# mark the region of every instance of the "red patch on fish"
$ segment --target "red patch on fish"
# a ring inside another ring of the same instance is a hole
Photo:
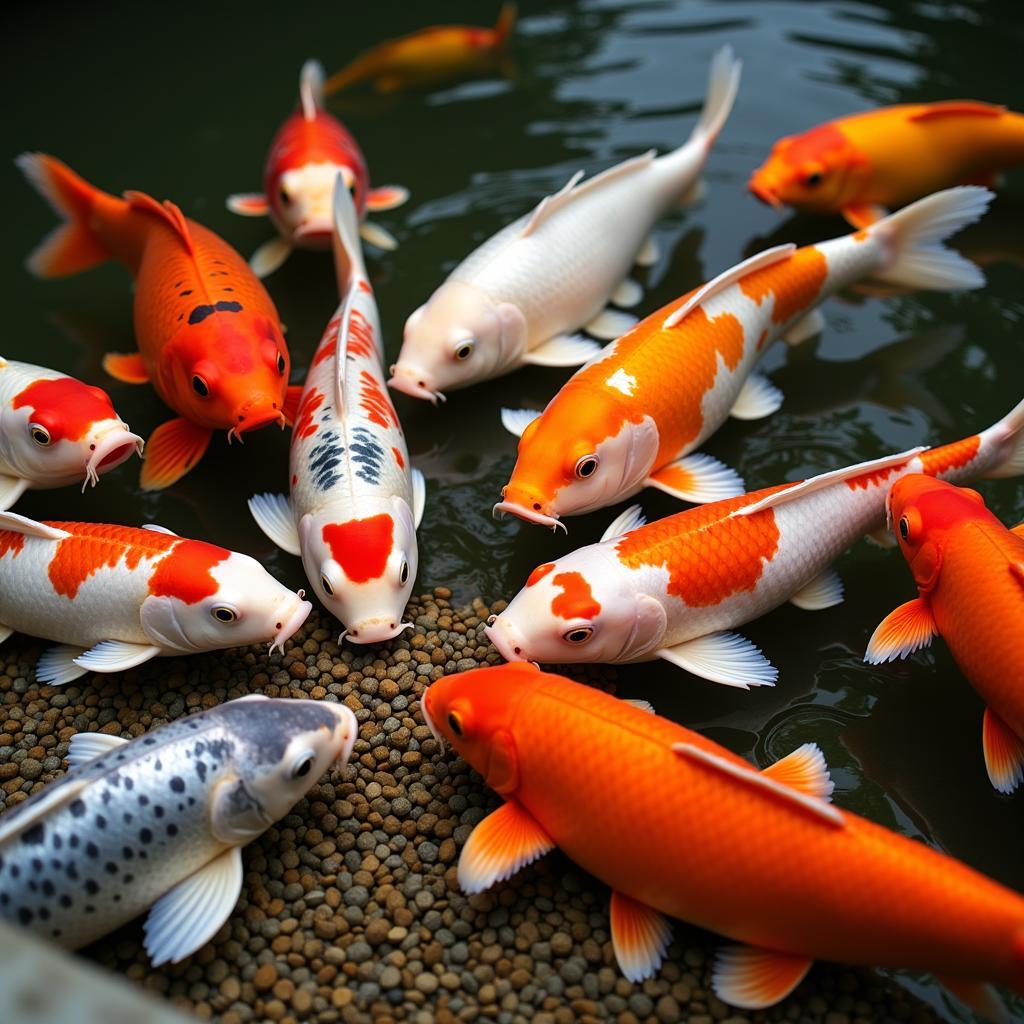
[[[900,466],[891,466],[866,472],[846,480],[846,484],[850,490],[867,489],[883,482],[896,472],[904,467]]]
[[[397,417],[388,397],[381,389],[376,379],[368,371],[362,370],[360,376],[362,387],[362,406],[371,421],[384,428],[398,425]]]
[[[401,453],[397,447],[393,447],[391,449],[397,464],[400,469],[404,469],[405,463]]]
[[[368,518],[351,520],[345,523],[327,525],[322,530],[323,539],[329,546],[335,561],[341,566],[349,580],[355,583],[362,583],[380,577],[384,572],[393,544],[394,523],[390,515],[382,513]]]
[[[304,395],[298,411],[294,428],[294,437],[308,438],[316,433],[317,427],[313,420],[313,416],[324,400],[324,395],[316,388]]]
[[[526,586],[533,586],[551,572],[555,568],[555,563],[545,563],[536,567],[531,573],[527,579]]]
[[[321,345],[317,351],[313,361],[312,366],[314,367],[331,358],[336,354],[337,344],[336,337],[329,342]]]
[[[53,380],[35,381],[16,396],[13,401],[13,408],[31,407],[30,421],[41,425],[49,432],[52,444],[64,439],[72,441],[79,441],[95,422],[118,418],[110,399],[100,388],[92,387],[72,378],[66,377]]]
[[[775,296],[771,319],[778,324],[787,322],[799,313],[808,309],[814,304],[827,278],[828,268],[826,257],[812,245],[798,250],[786,259],[753,272],[740,280],[739,285],[744,294],[760,305],[767,295]]]
[[[566,620],[577,618],[591,619],[601,611],[601,605],[593,596],[590,585],[578,571],[560,573],[551,580],[554,585],[562,588],[563,592],[554,597],[551,607],[554,614]]]
[[[349,321],[349,331],[347,343],[348,352],[364,358],[368,358],[375,353],[374,335],[372,327],[367,319],[359,310],[353,309]]]
[[[25,538],[23,534],[9,531],[0,531],[0,559],[10,552],[14,558],[20,553],[24,546]]]
[[[360,279],[358,282],[358,288],[362,291],[366,293],[371,293],[372,290],[370,285],[365,279]]]
[[[231,551],[208,543],[190,540],[181,540],[158,564],[149,581],[150,595],[174,597],[187,604],[194,604],[205,598],[213,596],[219,590],[219,585],[212,575],[211,569],[231,556]]]
[[[981,440],[978,434],[960,441],[927,451],[921,454],[922,472],[931,476],[939,476],[951,470],[961,468],[971,462],[975,457],[979,449]]]

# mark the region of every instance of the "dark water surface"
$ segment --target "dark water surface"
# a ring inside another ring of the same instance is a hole
[[[845,232],[841,221],[782,217],[745,194],[746,179],[777,137],[874,104],[970,97],[1024,108],[1019,5],[1013,2],[917,3],[615,2],[523,3],[515,46],[516,78],[461,84],[432,94],[343,100],[332,105],[362,143],[375,184],[402,183],[413,192],[408,206],[375,217],[402,241],[399,251],[369,258],[390,356],[397,353],[404,319],[472,248],[584,167],[590,173],[651,147],[670,149],[687,137],[701,104],[709,58],[729,41],[746,63],[737,106],[709,161],[705,202],[666,218],[657,230],[664,256],[640,277],[649,288],[638,312],[646,314],[755,251],[781,241],[808,242]],[[111,192],[133,187],[170,199],[248,254],[271,234],[267,222],[237,218],[223,207],[229,192],[258,189],[270,136],[294,105],[301,62],[317,55],[332,71],[358,50],[433,20],[489,22],[499,4],[464,3],[378,4],[36,5],[5,11],[0,42],[6,85],[0,196],[3,211],[4,355],[58,367],[105,386],[131,427],[146,436],[170,415],[151,391],[102,379],[103,351],[133,351],[129,277],[115,264],[63,281],[34,281],[23,269],[24,258],[54,220],[9,162],[22,149],[45,149]],[[776,689],[742,692],[704,682],[662,663],[621,670],[621,689],[763,765],[812,738],[822,746],[837,784],[835,802],[944,850],[1023,891],[1022,798],[1003,799],[988,784],[981,753],[981,704],[940,643],[896,667],[868,668],[859,658],[877,621],[915,592],[902,557],[861,543],[839,560],[847,601],[823,613],[782,608],[743,630],[782,671]],[[763,365],[787,396],[781,412],[764,421],[727,424],[705,449],[738,470],[752,489],[922,444],[956,440],[996,421],[1023,396],[1024,180],[1017,174],[982,223],[964,233],[956,245],[986,267],[988,288],[964,295],[846,296],[825,305],[826,333],[798,350],[775,346]],[[439,410],[398,397],[413,460],[427,476],[428,502],[421,538],[419,586],[450,585],[458,599],[511,597],[534,565],[568,550],[565,537],[489,515],[514,462],[515,442],[497,422],[501,405],[542,407],[568,373],[531,369],[450,397]],[[252,522],[244,503],[252,492],[286,489],[287,435],[265,430],[230,450],[221,434],[198,469],[167,493],[146,496],[137,489],[138,463],[125,466],[82,497],[74,489],[29,493],[16,510],[32,517],[153,523],[252,553],[293,586],[304,585],[300,563],[276,550]],[[266,282],[285,319],[298,382],[337,300],[329,257],[300,252]],[[1011,480],[980,484],[991,507],[1008,524],[1024,518],[1024,484]],[[617,509],[570,521],[572,547],[592,542]],[[651,518],[679,510],[668,496],[646,491],[641,499]],[[917,989],[952,1019],[963,1019],[929,978]]]

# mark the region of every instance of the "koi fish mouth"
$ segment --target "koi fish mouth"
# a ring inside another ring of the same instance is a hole
[[[387,382],[388,386],[395,390],[413,397],[427,400],[436,406],[438,401],[445,402],[447,397],[441,392],[430,389],[427,385],[425,379],[413,379],[418,375],[414,372],[408,370],[400,374],[398,365],[394,365],[390,368],[391,376]]]
[[[512,635],[513,628],[507,620],[486,625],[484,630],[485,634],[504,660],[508,662],[524,662],[530,660],[523,654],[522,639]]]
[[[777,194],[762,184],[754,176],[748,184],[749,191],[757,198],[764,203],[778,209],[782,207],[782,202]]]
[[[287,421],[283,411],[278,407],[277,403],[273,403],[269,409],[258,410],[254,413],[245,411],[238,416],[238,423],[230,428],[227,433],[227,439],[230,445],[234,439],[244,445],[243,434],[259,429],[271,423],[277,423],[283,430],[287,425]]]
[[[116,428],[104,435],[95,445],[86,466],[86,474],[82,489],[83,493],[89,485],[94,487],[98,482],[100,474],[115,468],[130,458],[132,454],[142,455],[144,447],[144,439],[123,428]]]
[[[327,246],[330,242],[333,229],[330,220],[304,222],[296,227],[293,232],[293,238],[296,243],[311,247]]]
[[[370,619],[359,623],[356,627],[345,630],[339,638],[339,644],[344,637],[357,644],[369,644],[385,642],[395,638],[407,629],[415,629],[413,623],[398,623],[381,619]]]
[[[279,649],[283,653],[284,645],[295,633],[304,622],[312,610],[312,604],[304,599],[304,591],[300,589],[297,593],[298,603],[291,615],[277,625],[277,630],[268,650],[270,654]]]
[[[567,535],[568,531],[564,523],[556,516],[546,514],[537,509],[530,509],[516,503],[508,501],[501,501],[493,506],[492,515],[497,519],[502,519],[507,514],[512,514],[526,521],[550,527],[554,532],[560,527]]]

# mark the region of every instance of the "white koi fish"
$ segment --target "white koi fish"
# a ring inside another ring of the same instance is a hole
[[[1012,476],[1024,471],[1024,408],[1023,401],[1002,420],[977,435],[937,448],[919,448],[814,477],[699,506],[644,526],[636,505],[613,521],[601,541],[534,569],[523,588],[486,631],[504,658],[563,664],[577,662],[631,663],[661,658],[707,680],[743,688],[774,683],[778,672],[751,642],[731,631],[788,601],[807,611],[828,608],[843,601],[842,583],[830,567],[833,560],[860,537],[884,529],[887,493],[895,481],[913,472],[956,482],[977,478]]]
[[[312,605],[272,578],[254,558],[207,543],[184,539],[160,527],[135,528],[97,523],[36,522],[11,512],[0,513],[0,643],[17,631],[57,642],[38,659],[37,681],[59,686],[92,671],[103,673],[122,671],[159,656],[172,656],[267,642],[281,648],[307,618]]]
[[[332,765],[347,763],[359,730],[353,712],[341,703],[246,696],[173,722],[131,740],[102,733],[79,733],[70,740],[69,773],[0,817],[0,916],[70,949],[81,948],[147,911],[144,944],[154,966],[181,961],[211,940],[233,911],[244,883],[241,849],[286,815]]]
[[[729,115],[739,84],[741,63],[726,46],[713,58],[704,110],[687,143],[658,159],[652,151],[618,164],[580,186],[581,170],[559,192],[546,198],[530,213],[504,228],[465,259],[427,302],[408,317],[401,352],[388,384],[399,391],[436,402],[446,391],[500,376],[528,363],[551,366],[579,366],[600,350],[597,343],[574,334],[582,328],[598,338],[613,339],[637,321],[631,315],[606,309],[609,302],[626,307],[636,305],[643,293],[638,283],[626,277],[634,263],[649,265],[658,258],[649,236],[656,222],[674,206],[697,199],[700,174],[714,140]]]
[[[320,600],[346,626],[342,635],[357,643],[378,643],[393,638],[410,624],[401,622],[418,567],[416,531],[424,510],[425,490],[422,474],[410,468],[404,434],[384,384],[379,316],[361,254],[355,206],[340,176],[334,194],[335,258],[342,303],[325,330],[308,373],[293,430],[290,458],[291,495],[257,494],[248,503],[255,520],[270,539],[288,553],[301,556],[309,582]]]
[[[12,507],[27,489],[50,489],[83,481],[83,488],[97,483],[100,475],[112,470],[143,449],[143,439],[131,432],[115,411],[107,392],[54,370],[0,358],[0,511]]]

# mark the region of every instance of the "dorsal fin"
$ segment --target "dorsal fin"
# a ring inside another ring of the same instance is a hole
[[[578,171],[561,190],[545,198],[535,209],[521,232],[521,237],[526,237],[534,232],[550,217],[571,202],[613,180],[638,172],[652,164],[655,158],[655,149],[635,157],[628,159],[604,171],[580,185],[576,187],[583,176],[584,171]]]
[[[322,100],[324,81],[324,73],[322,65],[315,58],[305,61],[300,73],[300,103],[304,119],[311,122],[315,119]]]
[[[352,198],[340,172],[336,177],[332,203],[333,217],[333,234],[332,241],[336,275],[342,300],[341,313],[336,345],[335,384],[335,401],[338,417],[343,416],[346,408],[345,381],[347,365],[347,354],[354,303],[366,276],[359,236],[358,215]]]
[[[950,116],[971,116],[998,117],[1006,112],[1007,107],[968,100],[952,100],[929,104],[927,108],[917,113],[910,115],[909,120],[913,122],[930,120]]]
[[[69,533],[33,520],[21,515],[9,511],[0,513],[0,530],[12,532],[42,539],[55,540],[63,540],[73,535]]]
[[[147,194],[139,191],[130,190],[124,193],[124,198],[133,208],[146,211],[163,219],[178,234],[189,253],[194,255],[194,246],[186,219],[179,208],[168,199],[161,203]]]
[[[695,291],[689,300],[669,315],[663,323],[663,328],[670,328],[675,326],[686,316],[698,306],[749,274],[790,257],[797,247],[794,243],[787,243],[766,250],[744,261],[721,274]]]
[[[819,475],[767,496],[752,504],[735,510],[730,516],[747,516],[771,507],[777,506],[804,496],[810,493],[859,476],[903,465],[922,452],[928,450],[926,446],[920,446],[910,450]]]

